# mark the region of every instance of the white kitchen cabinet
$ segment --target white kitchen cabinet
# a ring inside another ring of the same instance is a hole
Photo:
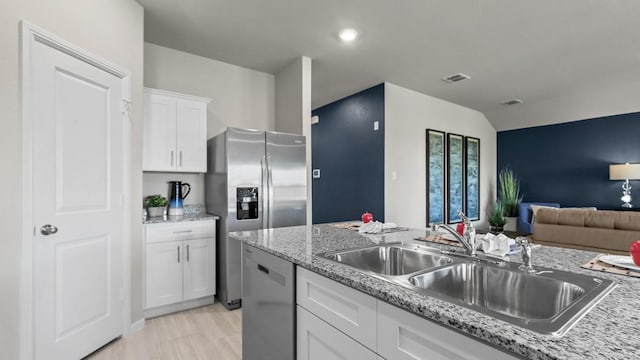
[[[378,356],[373,352],[325,322],[300,306],[297,306],[297,360],[346,360],[350,359],[369,360],[379,360]]]
[[[207,110],[209,99],[154,89],[145,88],[144,95],[143,150],[143,171],[184,172],[206,172]]]
[[[213,256],[215,252],[214,243],[210,238],[203,238],[205,239],[186,240],[183,243],[185,258],[183,265],[183,300],[190,300],[214,294],[214,284],[215,280],[213,277],[215,271],[213,265],[215,260]]]
[[[215,220],[210,220],[172,223],[149,224],[145,225],[145,267],[146,287],[145,316],[151,317],[213,302],[213,296],[215,292]]]
[[[372,349],[376,349],[376,299],[363,293],[305,269],[298,267],[296,292],[297,304],[326,321],[334,327],[368,347]]]
[[[381,359],[468,360],[480,359],[513,360],[517,357],[459,332],[399,308],[330,279],[297,266],[297,287],[296,291],[297,313],[297,349],[298,359]]]
[[[155,243],[146,245],[147,302],[147,308],[152,308],[164,305],[178,302],[182,300],[182,266],[178,258],[181,246],[181,241],[171,241],[173,242]]]
[[[518,358],[455,331],[446,328],[433,322],[415,315],[384,302],[378,300],[378,353],[387,359],[410,360],[420,359],[439,360],[479,360],[483,359],[504,360],[513,360]]]

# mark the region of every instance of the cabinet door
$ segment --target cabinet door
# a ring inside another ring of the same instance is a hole
[[[428,320],[398,308],[382,301],[378,301],[378,353],[388,359],[409,360],[421,359],[438,360],[479,360],[483,359],[502,360],[514,360],[518,358],[500,350]]]
[[[298,305],[297,308],[297,360],[329,360],[366,359],[375,360],[379,359],[377,355],[349,337]]]
[[[214,272],[215,247],[213,238],[203,238],[205,239],[187,240],[183,242],[184,258],[183,273],[183,300],[188,300],[213,295],[215,287],[214,282],[215,277]]]
[[[376,349],[376,299],[370,296],[300,267],[297,267],[297,303],[344,333],[371,349]]]
[[[148,171],[175,171],[178,158],[176,151],[176,99],[169,96],[151,93],[145,93],[145,100],[143,130],[143,170]]]
[[[206,172],[206,158],[207,150],[206,146],[207,136],[207,104],[202,102],[182,99],[177,99],[177,170],[184,172]]]
[[[175,242],[154,243],[146,245],[146,309],[178,302],[182,300],[182,265],[183,257],[180,240]]]

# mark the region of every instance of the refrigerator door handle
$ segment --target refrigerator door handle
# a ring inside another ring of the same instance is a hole
[[[261,167],[261,178],[260,183],[262,195],[262,227],[263,229],[267,228],[268,220],[268,181],[269,180],[265,181],[268,175],[267,171],[266,158],[267,157],[263,156],[260,161]]]
[[[271,200],[273,197],[273,190],[272,169],[270,163],[271,158],[268,154],[266,157],[267,161],[266,163],[267,171],[267,179],[268,199],[269,197],[267,213],[268,211],[268,228],[272,228],[273,226],[273,222],[271,217],[272,213],[272,207],[273,205]]]

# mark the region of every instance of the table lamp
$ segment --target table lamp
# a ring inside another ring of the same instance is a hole
[[[609,166],[610,180],[624,180],[622,187],[623,191],[623,195],[620,200],[624,203],[621,206],[625,208],[632,208],[633,206],[631,203],[631,186],[629,182],[631,180],[640,180],[640,164],[631,164],[627,163],[625,164],[617,164]]]

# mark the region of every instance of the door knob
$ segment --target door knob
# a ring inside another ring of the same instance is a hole
[[[49,235],[57,233],[58,229],[56,226],[48,224],[44,225],[40,228],[40,230],[41,234],[45,235]]]

